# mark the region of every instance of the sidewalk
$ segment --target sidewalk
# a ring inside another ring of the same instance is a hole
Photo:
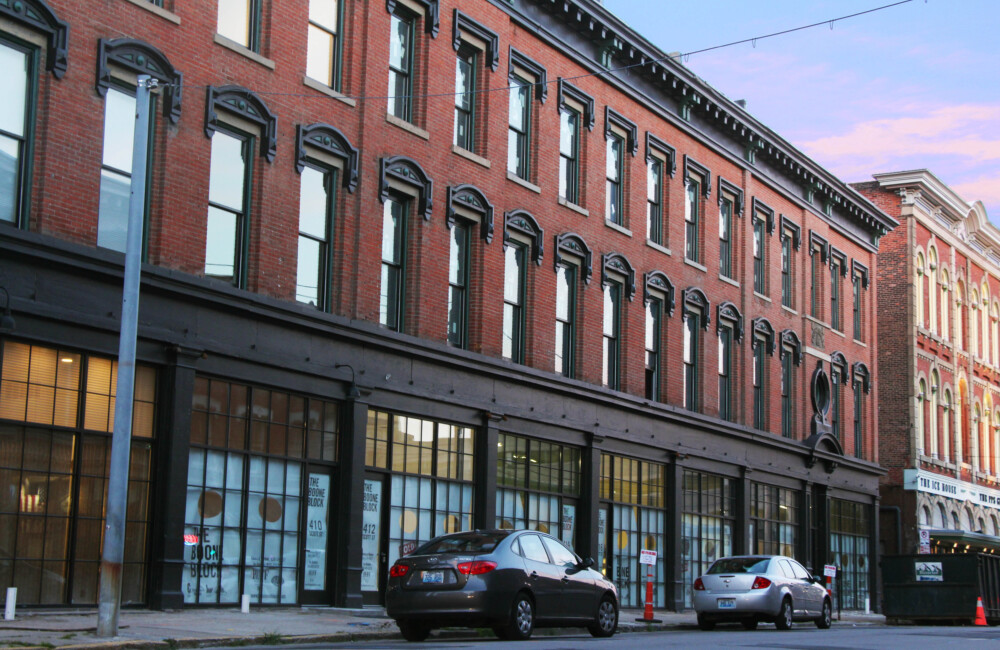
[[[41,611],[20,610],[14,621],[0,620],[0,648],[86,648],[90,650],[101,648],[130,650],[192,648],[210,645],[261,643],[298,643],[355,640],[399,637],[398,628],[380,607],[352,610],[323,607],[304,608],[256,608],[243,615],[238,608],[212,609],[191,609],[175,611],[122,610],[119,623],[119,635],[111,639],[96,637],[97,610]],[[694,612],[677,613],[658,611],[654,614],[659,623],[649,624],[635,620],[642,617],[642,610],[623,610],[620,614],[619,633],[697,626]],[[843,614],[842,620],[833,625],[885,624],[885,616],[852,612]],[[475,630],[462,630],[461,635],[479,636]],[[551,634],[553,630],[537,629],[537,635]],[[580,633],[578,629],[567,629],[571,633]]]

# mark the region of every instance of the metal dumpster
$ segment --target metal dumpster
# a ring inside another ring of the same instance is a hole
[[[988,554],[924,554],[918,555],[884,556],[881,562],[884,590],[884,613],[889,624],[900,621],[947,621],[971,623],[975,620],[978,599],[982,598],[987,623],[993,625],[1000,624],[1000,556]]]

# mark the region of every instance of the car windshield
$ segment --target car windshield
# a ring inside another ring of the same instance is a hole
[[[734,574],[739,573],[762,574],[766,573],[770,558],[764,557],[735,557],[733,558],[723,558],[719,560],[709,569],[708,574]]]
[[[457,553],[487,553],[492,551],[500,541],[509,535],[509,531],[494,531],[492,532],[471,532],[440,537],[434,539],[417,548],[412,554],[417,555]]]

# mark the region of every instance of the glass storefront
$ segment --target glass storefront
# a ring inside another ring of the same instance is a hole
[[[311,475],[306,483],[306,466],[330,466],[336,459],[339,408],[332,402],[199,376],[196,381],[193,402],[184,537],[186,561],[182,587],[185,603],[238,603],[242,594],[249,594],[251,603],[294,604],[299,602],[300,551],[304,546],[310,584],[305,588],[315,588],[317,554],[321,553],[325,563],[327,520],[330,501],[328,477]],[[303,531],[303,519],[308,519],[307,529],[319,533],[308,538]],[[327,489],[321,489],[325,478]]]
[[[18,588],[18,604],[93,605],[98,602],[98,572],[102,550],[107,483],[117,383],[117,363],[109,359],[4,340],[0,373],[0,598],[5,598],[7,586]],[[135,371],[133,417],[122,585],[122,604],[143,604],[146,600],[146,567],[150,514],[149,501],[153,462],[152,443],[155,419],[156,371],[149,366],[137,365]]]
[[[733,554],[733,532],[735,524],[735,482],[725,477],[685,470],[683,474],[681,559],[685,607],[693,607],[692,585],[695,579],[704,574],[715,560]]]
[[[388,531],[382,531],[380,518],[371,520],[376,530],[366,531],[363,555],[371,558],[368,563],[377,562],[384,541],[387,565],[413,550],[417,545],[438,535],[472,529],[472,511],[475,432],[473,428],[369,410],[365,461],[370,469],[390,470]],[[369,490],[381,490],[379,481],[366,481],[366,497]],[[367,566],[365,573],[378,577],[380,570]]]
[[[668,550],[664,544],[665,514],[665,465],[602,453],[601,458],[600,497],[604,502],[599,511],[599,534],[606,537],[598,548],[597,567],[618,585],[620,601],[623,607],[639,607],[645,604],[647,574],[651,571],[653,586],[653,604],[657,607],[665,607],[664,557]],[[657,555],[655,565],[640,564],[640,550],[656,551]]]
[[[515,529],[528,528],[548,533],[575,547],[577,501],[580,495],[581,455],[577,448],[501,433],[498,443],[496,511],[497,515],[496,524],[499,529]]]
[[[864,610],[869,596],[869,581],[870,515],[871,507],[865,504],[830,498],[830,563],[837,566],[836,588],[840,606],[844,609]]]
[[[751,552],[759,554],[784,555],[796,559],[800,521],[800,516],[797,491],[754,482],[751,486],[750,505],[750,528]]]

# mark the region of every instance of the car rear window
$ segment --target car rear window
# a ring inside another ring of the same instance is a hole
[[[417,548],[413,553],[414,555],[460,553],[488,553],[493,551],[499,542],[509,535],[509,532],[499,531],[490,533],[472,532],[436,538]]]
[[[709,569],[708,574],[736,574],[740,573],[761,574],[765,574],[767,570],[770,558],[764,557],[743,557],[739,558],[724,558],[719,560]]]

